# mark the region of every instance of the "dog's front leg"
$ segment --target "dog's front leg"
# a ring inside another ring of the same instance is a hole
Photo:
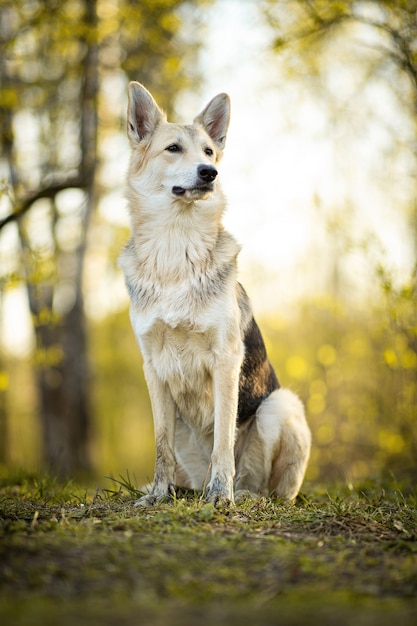
[[[156,449],[156,455],[153,485],[149,494],[140,498],[135,505],[142,507],[152,506],[169,496],[175,494],[175,470],[176,464],[174,448],[175,444],[175,431],[176,411],[173,399],[167,384],[159,379],[152,364],[145,362],[144,367],[145,376],[150,396],[153,414]]]
[[[240,354],[225,358],[218,364],[213,375],[213,385],[215,420],[214,425],[214,440],[211,460],[212,466],[210,482],[208,488],[208,500],[214,504],[233,502],[233,481],[235,473],[234,447],[235,441],[237,411],[238,405],[238,389],[241,360]]]

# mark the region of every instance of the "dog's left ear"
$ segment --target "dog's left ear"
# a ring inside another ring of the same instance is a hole
[[[224,93],[221,93],[214,97],[200,114],[195,118],[194,123],[201,125],[221,150],[223,150],[225,146],[225,141],[230,119],[230,99],[228,95]]]

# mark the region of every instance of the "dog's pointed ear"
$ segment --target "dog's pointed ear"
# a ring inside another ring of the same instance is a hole
[[[228,95],[224,93],[221,93],[214,97],[200,114],[195,118],[194,123],[201,125],[221,150],[223,150],[225,146],[225,141],[230,119],[230,99]]]
[[[142,141],[146,136],[152,133],[160,121],[164,119],[165,115],[158,106],[150,93],[144,86],[137,82],[132,81],[129,85],[128,90],[129,98],[127,120],[127,133],[130,140],[135,143]]]

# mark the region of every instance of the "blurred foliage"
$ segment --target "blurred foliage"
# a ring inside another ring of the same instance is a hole
[[[263,0],[261,7],[269,22],[275,31],[274,48],[279,51],[284,46],[289,45],[295,50],[299,44],[304,50],[308,47],[320,56],[320,47],[335,38],[348,32],[353,38],[360,32],[359,25],[378,31],[385,39],[382,47],[372,36],[368,40],[369,47],[375,46],[388,63],[393,63],[405,71],[414,83],[417,63],[416,35],[417,25],[417,0],[339,0],[335,3],[324,0],[288,0],[284,3],[277,0]]]
[[[283,60],[287,75],[292,79],[299,78],[310,98],[320,97],[328,109],[331,103],[332,124],[341,120],[351,135],[367,135],[366,128],[358,126],[358,116],[354,116],[352,103],[357,99],[359,108],[365,112],[362,117],[364,126],[368,127],[373,118],[380,119],[385,131],[392,135],[391,152],[397,152],[401,143],[401,135],[396,124],[387,119],[386,110],[380,107],[380,98],[388,99],[387,105],[392,107],[391,98],[404,119],[409,119],[412,130],[405,149],[412,179],[416,181],[417,85],[417,0],[340,0],[334,3],[323,0],[262,0],[259,6],[271,29],[270,48]],[[417,249],[417,228],[416,203],[412,201],[406,209],[410,232],[415,252]],[[386,95],[380,93],[381,84],[388,90]],[[390,155],[385,154],[384,167]]]
[[[281,382],[299,392],[306,404],[307,412],[313,435],[313,447],[307,477],[313,480],[326,481],[330,478],[349,482],[364,478],[388,475],[417,480],[417,433],[415,427],[417,416],[417,314],[414,294],[409,290],[391,291],[387,295],[390,301],[388,307],[370,307],[368,312],[356,312],[325,298],[318,302],[305,304],[300,311],[300,317],[293,324],[268,322],[266,332],[271,358],[280,373]]]

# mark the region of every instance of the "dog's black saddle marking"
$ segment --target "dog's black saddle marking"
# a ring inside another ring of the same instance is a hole
[[[264,342],[258,326],[253,316],[246,329],[244,337],[245,355],[240,374],[239,385],[238,418],[237,422],[239,426],[253,416],[261,403],[267,397],[276,389],[281,387],[271,364],[268,359]]]

